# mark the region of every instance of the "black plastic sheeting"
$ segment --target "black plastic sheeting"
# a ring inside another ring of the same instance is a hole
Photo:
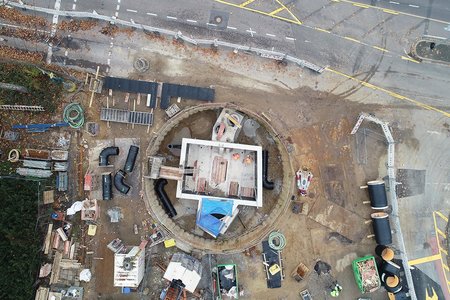
[[[177,213],[174,207],[164,189],[165,185],[169,182],[165,179],[159,178],[161,179],[156,180],[154,185],[155,191],[161,203],[169,217],[172,218],[177,215]]]
[[[372,209],[385,209],[389,206],[388,205],[385,187],[385,183],[382,181],[370,181],[367,183],[368,187],[369,196],[370,200]]]
[[[99,159],[99,166],[108,166],[109,164],[109,160],[108,162],[109,156],[120,154],[119,153],[119,148],[117,147],[112,146],[105,148],[100,152]]]
[[[263,251],[265,255],[265,257],[269,266],[271,266],[276,263],[277,264],[279,264],[279,257],[278,252],[277,252],[270,248],[268,241],[263,241],[262,243]],[[270,288],[280,288],[281,286],[281,272],[276,273],[275,275],[271,275],[270,272],[268,274],[269,278],[267,278],[267,287]]]
[[[114,179],[114,185],[118,191],[124,194],[126,194],[129,192],[130,188],[130,186],[124,182],[124,177],[125,179],[126,173],[122,170],[120,170],[115,174]]]
[[[112,198],[112,182],[111,173],[107,174],[103,174],[102,177],[102,196],[103,200],[111,200]]]
[[[392,243],[392,237],[388,214],[383,212],[379,212],[381,213],[375,213],[371,214],[373,230],[374,232],[376,242],[380,245],[388,245]]]
[[[151,94],[150,107],[155,109],[156,105],[156,101],[158,84],[157,82],[152,82],[136,80],[114,77],[105,77],[103,87],[109,89],[132,93]]]
[[[139,147],[132,145],[131,145],[128,152],[127,158],[125,163],[124,170],[126,172],[132,172],[134,168],[137,156],[139,151]]]
[[[262,152],[262,161],[263,175],[262,173],[263,181],[263,186],[265,189],[272,190],[274,189],[274,182],[269,181],[267,177],[268,177],[268,151],[264,150]]]
[[[163,83],[162,87],[161,96],[161,103],[160,105],[161,109],[167,109],[170,105],[170,101],[171,97],[179,97],[187,99],[195,100],[208,101],[214,101],[215,94],[215,90],[210,88],[204,88],[192,86],[183,85],[167,83]]]

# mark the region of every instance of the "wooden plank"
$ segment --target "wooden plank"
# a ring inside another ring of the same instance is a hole
[[[50,223],[48,227],[48,228],[45,240],[44,247],[44,254],[48,254],[49,253],[51,238],[53,227],[53,223]]]

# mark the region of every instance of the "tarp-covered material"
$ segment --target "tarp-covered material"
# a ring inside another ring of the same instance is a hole
[[[160,105],[162,109],[167,109],[170,105],[170,97],[179,97],[187,99],[195,100],[208,101],[214,101],[215,94],[215,90],[210,88],[205,88],[192,86],[182,85],[177,84],[163,83],[161,97],[161,103]]]
[[[229,200],[214,200],[207,198],[202,198],[201,202],[201,206],[199,211],[197,215],[197,225],[202,229],[216,238],[225,224],[222,220],[216,217],[216,216],[220,215],[225,216],[231,216],[233,209],[233,201]]]
[[[109,89],[132,93],[151,94],[150,108],[156,108],[156,99],[157,93],[158,83],[145,81],[135,80],[123,78],[111,77],[105,77],[103,87]]]

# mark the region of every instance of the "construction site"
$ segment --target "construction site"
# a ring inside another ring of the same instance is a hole
[[[123,30],[114,33],[115,40],[145,40],[153,49],[123,47],[117,55],[124,59],[115,65],[91,64],[72,66],[42,63],[39,59],[30,60],[27,52],[0,47],[0,140],[1,180],[29,180],[38,183],[36,235],[39,241],[39,268],[33,271],[33,300],[102,299],[159,299],[163,300],[202,299],[420,299],[449,299],[448,238],[448,152],[450,131],[447,118],[434,118],[432,111],[381,103],[382,97],[359,89],[308,67],[243,51],[193,47],[170,37]],[[72,32],[74,36],[90,33],[102,40],[106,22],[93,24]],[[428,127],[415,124],[419,118],[438,126],[431,135]]]

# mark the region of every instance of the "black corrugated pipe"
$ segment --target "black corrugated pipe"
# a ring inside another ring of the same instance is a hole
[[[117,147],[111,146],[105,148],[100,152],[99,159],[99,166],[108,166],[109,164],[108,160],[109,156],[114,155],[118,155],[119,153],[119,148]]]
[[[267,175],[268,177],[268,151],[264,150],[262,152],[263,162],[262,160],[263,174],[262,173],[263,181],[263,186],[265,189],[272,190],[274,189],[274,183],[268,180]]]
[[[372,209],[384,209],[388,208],[387,199],[384,181],[377,180],[375,181],[371,181],[367,182],[368,190]]]
[[[154,186],[156,194],[157,192],[158,197],[164,208],[169,217],[171,218],[177,215],[177,213],[174,207],[166,193],[164,189],[165,185],[169,182],[165,179],[159,178],[161,179],[156,180]]]
[[[107,173],[109,174],[102,174],[102,196],[103,200],[111,200],[112,198],[112,182],[111,173]]]
[[[125,165],[124,170],[126,172],[132,172],[134,168],[136,159],[139,151],[139,147],[132,145],[131,145],[129,149]]]
[[[371,214],[373,230],[374,232],[376,242],[380,245],[388,245],[392,243],[392,237],[388,214],[384,212],[380,212],[376,213]]]
[[[124,180],[126,173],[122,170],[120,170],[115,174],[114,179],[114,185],[118,191],[124,194],[126,194],[129,192],[130,188],[130,186],[125,183]]]
[[[381,265],[380,270],[382,273],[386,273],[389,277],[389,275],[393,275],[400,276],[401,268],[399,265],[391,261],[383,261],[383,263]]]

